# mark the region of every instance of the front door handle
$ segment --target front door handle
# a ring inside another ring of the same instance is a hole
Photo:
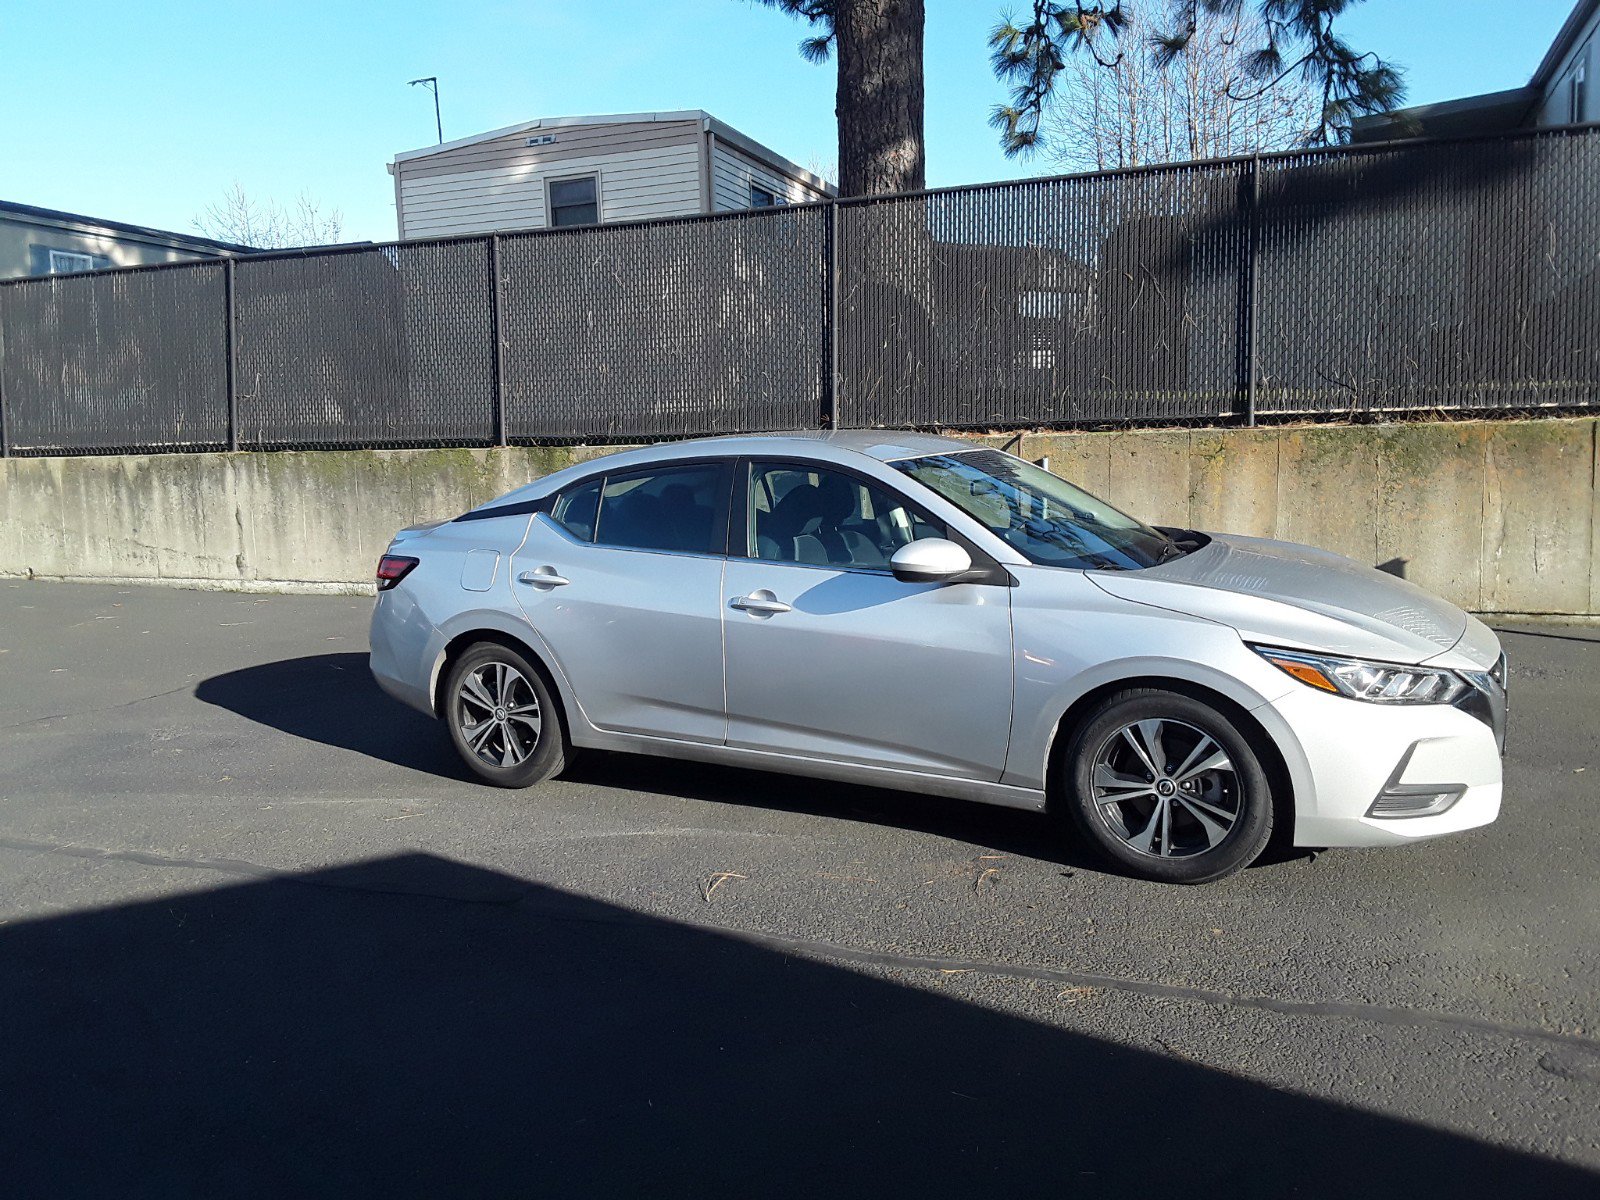
[[[519,583],[540,587],[550,588],[568,585],[570,580],[556,573],[553,567],[546,565],[530,571],[524,571],[518,577]]]
[[[777,599],[771,592],[763,590],[747,596],[736,597],[730,601],[730,607],[751,613],[768,615],[791,612],[792,606]]]

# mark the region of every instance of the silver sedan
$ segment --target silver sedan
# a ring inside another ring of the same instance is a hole
[[[488,783],[521,788],[558,774],[578,747],[689,758],[1045,811],[1126,871],[1166,882],[1220,879],[1253,861],[1273,837],[1307,847],[1400,844],[1487,824],[1498,815],[1505,712],[1504,661],[1496,636],[1473,617],[1414,586],[1334,554],[1286,543],[1143,524],[1025,460],[971,443],[888,430],[728,437],[627,451],[563,470],[453,519],[401,531],[379,563],[371,667],[388,693],[444,721],[464,761]]]

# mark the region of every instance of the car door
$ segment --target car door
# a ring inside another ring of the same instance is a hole
[[[669,463],[596,475],[561,491],[546,511],[535,514],[526,539],[513,558],[512,588],[524,615],[549,647],[589,721],[605,730],[720,744],[725,736],[722,635],[719,613],[731,472],[729,460]]]
[[[997,569],[994,582],[934,584],[900,582],[889,571],[889,558],[898,547],[917,537],[944,536],[947,530],[894,489],[848,470],[806,460],[743,461],[737,469],[729,556],[722,589],[729,746],[994,781],[1003,772],[1011,715],[1013,666],[1008,575]]]

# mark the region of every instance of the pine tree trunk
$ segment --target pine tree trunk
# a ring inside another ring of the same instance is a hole
[[[923,48],[924,44],[924,0],[837,0],[834,19],[838,58],[837,117],[839,133],[840,194],[846,196],[884,194],[925,188]]]

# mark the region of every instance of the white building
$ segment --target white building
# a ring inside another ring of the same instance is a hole
[[[1597,56],[1597,33],[1600,29],[1600,0],[1579,0],[1526,87],[1421,106],[1356,119],[1352,125],[1352,141],[1371,142],[1418,136],[1447,137],[1600,121],[1600,98],[1594,83],[1600,60]],[[1508,12],[1506,20],[1516,20],[1516,14]]]
[[[831,184],[699,109],[673,112],[544,118],[397,155],[387,168],[394,178],[399,237],[409,239],[700,214],[825,199],[835,193]]]

